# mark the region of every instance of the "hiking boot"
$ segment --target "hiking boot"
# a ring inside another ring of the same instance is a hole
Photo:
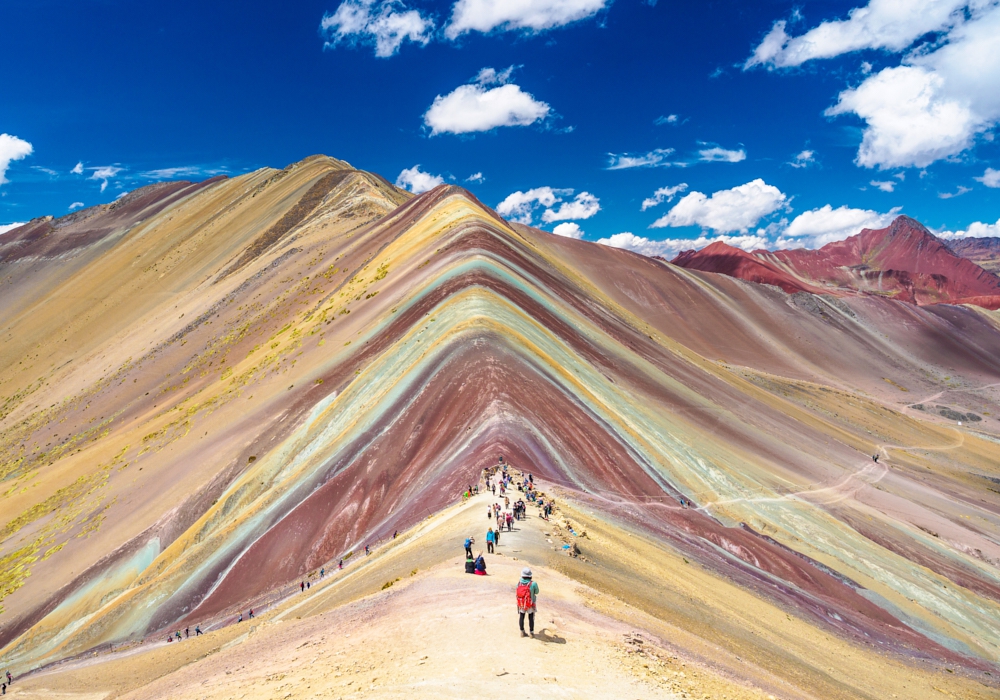
[[[526,637],[529,635],[523,630],[521,630],[521,637]]]

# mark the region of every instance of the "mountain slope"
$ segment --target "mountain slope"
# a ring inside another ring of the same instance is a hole
[[[1000,274],[1000,238],[992,237],[984,238],[968,238],[949,241],[948,246],[954,253],[973,262],[986,270],[995,274]]]
[[[866,229],[857,235],[827,245],[817,250],[800,249],[744,253],[719,242],[702,250],[682,253],[672,262],[683,267],[725,274],[749,281],[774,284],[790,292],[823,290],[834,295],[873,294],[921,305],[940,303],[970,303],[992,309],[1000,308],[1000,278],[951,250],[924,227],[909,217],[899,216],[887,228],[876,230]]]
[[[312,158],[281,171],[265,170],[195,190],[112,237],[113,244],[81,262],[52,263],[17,309],[2,311],[2,438],[4,596],[0,633],[4,662],[28,668],[187,624],[221,625],[238,606],[269,599],[299,577],[438,512],[502,453],[617,529],[636,528],[668,550],[826,633],[906,660],[945,659],[973,672],[995,665],[1000,591],[995,497],[983,487],[1000,476],[995,450],[1000,374],[1000,328],[996,314],[957,306],[910,307],[870,296],[839,299],[781,291],[669,266],[629,253],[509,224],[462,189],[443,186],[415,198],[334,159]],[[905,407],[923,397],[982,418],[972,431],[929,411]],[[28,284],[17,260],[0,264],[12,287]]]

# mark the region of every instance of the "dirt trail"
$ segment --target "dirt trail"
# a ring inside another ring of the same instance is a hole
[[[743,686],[657,646],[653,634],[598,612],[587,604],[602,594],[538,563],[562,545],[537,512],[502,534],[497,555],[487,555],[488,577],[465,575],[462,539],[472,533],[485,550],[486,510],[494,497],[484,494],[429,520],[349,570],[338,573],[299,597],[243,626],[242,635],[231,627],[176,644],[28,677],[11,689],[10,698],[60,697],[69,700],[95,700],[119,697],[189,699],[239,698],[370,697],[380,698],[508,696],[521,698],[582,697],[680,698],[768,698],[768,692]],[[530,566],[541,589],[534,639],[520,637],[513,591],[523,566]],[[178,668],[167,655],[189,654],[196,643],[205,649]],[[158,663],[164,667],[162,677],[130,687],[122,678],[149,678]],[[425,571],[409,568],[429,558],[439,561]],[[363,589],[380,587],[387,588],[362,597]]]

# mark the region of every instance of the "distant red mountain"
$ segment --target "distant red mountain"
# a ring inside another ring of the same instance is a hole
[[[995,274],[1000,274],[1000,238],[994,237],[984,237],[982,238],[967,238],[948,242],[949,248],[958,255],[971,261],[983,268]]]
[[[681,267],[719,273],[754,282],[775,285],[790,293],[802,291],[838,295],[872,294],[921,305],[941,303],[969,303],[992,309],[1000,309],[1000,277],[955,252],[918,222],[906,216],[899,216],[885,229],[864,229],[859,234],[815,250],[743,251],[718,241],[699,251],[684,251],[671,262]]]

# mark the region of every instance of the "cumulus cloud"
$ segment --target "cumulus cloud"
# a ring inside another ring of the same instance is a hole
[[[717,147],[712,147],[705,149],[699,150],[699,160],[706,162],[727,162],[734,163],[743,161],[746,157],[746,153],[743,149],[735,150],[730,150]]]
[[[776,243],[777,247],[803,247],[815,248],[856,235],[864,228],[877,229],[887,227],[898,214],[901,209],[895,208],[887,213],[880,213],[872,210],[856,209],[843,206],[834,209],[830,204],[820,208],[804,212],[793,219],[784,230]]]
[[[891,180],[887,181],[882,181],[872,180],[869,184],[874,187],[884,192],[890,193],[894,192],[894,189],[896,185],[896,181]]]
[[[550,207],[561,201],[562,197],[573,193],[573,189],[554,189],[550,187],[541,187],[529,190],[525,192],[519,191],[512,193],[496,206],[496,210],[502,216],[512,221],[525,224],[531,224],[533,213],[538,206]]]
[[[670,124],[677,124],[679,120],[679,116],[676,114],[672,114],[664,116],[659,116],[654,122],[655,125],[660,126]]]
[[[684,239],[672,238],[656,240],[636,235],[630,232],[621,232],[606,238],[601,238],[597,242],[607,246],[630,250],[637,253],[648,256],[656,256],[671,259],[684,250],[700,249],[712,243],[720,241],[738,248],[749,251],[755,250],[766,246],[767,240],[766,236],[751,234],[736,236],[719,235],[711,237],[703,236],[693,239]]]
[[[787,196],[777,188],[758,178],[748,183],[726,190],[718,191],[709,196],[697,191],[686,195],[664,216],[656,220],[649,228],[658,228],[696,225],[722,233],[745,231],[766,216],[775,212],[787,205]]]
[[[546,103],[538,100],[515,84],[508,83],[513,67],[499,72],[492,68],[485,68],[480,71],[474,83],[463,85],[446,95],[438,95],[424,116],[425,125],[431,128],[431,134],[449,133],[460,134],[487,131],[504,126],[526,126],[545,119],[551,114],[551,107]]]
[[[858,86],[843,90],[827,115],[855,114],[866,123],[855,163],[869,168],[924,167],[935,161],[961,154],[1000,121],[1000,52],[996,51],[996,37],[1000,35],[1000,5],[994,0],[871,0],[866,6],[853,9],[846,20],[828,21],[798,37],[787,35],[785,22],[777,22],[744,66],[764,65],[773,68],[797,66],[809,60],[828,58],[863,49],[879,49],[904,54],[899,65],[886,68],[865,78]]]
[[[573,200],[562,202],[558,209],[547,209],[542,216],[542,220],[548,224],[557,221],[589,219],[600,211],[599,198],[588,192],[581,192],[575,196]]]
[[[421,171],[418,164],[410,168],[401,171],[395,182],[396,186],[407,189],[415,194],[419,194],[430,190],[444,183],[444,178],[439,175],[435,175]]]
[[[675,150],[671,148],[666,149],[655,149],[645,154],[641,154],[635,155],[626,153],[622,154],[609,153],[609,163],[606,170],[616,170],[636,168],[663,167],[673,165],[667,158]]]
[[[450,21],[445,30],[445,37],[455,39],[465,33],[475,31],[486,33],[494,30],[540,32],[591,17],[610,4],[611,0],[458,0],[453,7]]]
[[[538,208],[544,208],[541,219],[547,223],[577,219],[587,219],[593,216],[600,210],[599,199],[591,193],[581,192],[568,202],[565,198],[573,195],[574,189],[557,189],[549,187],[540,187],[523,192],[517,191],[508,196],[496,206],[496,211],[509,220],[530,225],[533,217]],[[556,204],[560,204],[558,208],[554,208]]]
[[[73,211],[79,208],[81,208],[85,206],[84,202],[76,201],[72,203],[68,206],[69,211]]]
[[[967,229],[958,231],[944,231],[937,233],[938,237],[947,240],[951,240],[967,238],[1000,237],[1000,218],[996,223],[991,224],[980,222],[975,222],[968,226]]]
[[[788,163],[790,165],[794,168],[803,168],[807,167],[811,164],[815,163],[815,153],[811,150],[804,150],[795,156],[793,160]]]
[[[471,182],[480,183],[484,182],[486,178],[485,177],[482,172],[477,172],[465,179],[467,182]]]
[[[26,222],[13,222],[15,223],[4,224],[0,224],[0,235],[24,225]]]
[[[657,206],[665,201],[669,202],[673,200],[677,194],[684,192],[688,189],[687,183],[681,183],[677,185],[659,188],[654,193],[652,197],[643,200],[641,210],[645,211],[650,208]]]
[[[0,185],[7,183],[6,173],[11,163],[22,159],[33,153],[33,148],[32,144],[15,136],[4,133],[0,135]]]
[[[84,173],[84,167],[82,161],[79,161],[72,169],[69,173],[75,174],[79,175]]]
[[[974,179],[991,188],[1000,188],[1000,171],[992,168],[987,168],[985,171],[983,176],[974,178]]]
[[[410,9],[400,0],[344,0],[333,14],[324,14],[320,27],[321,34],[326,37],[324,48],[334,48],[343,41],[352,45],[363,44],[374,45],[376,56],[386,58],[397,53],[405,40],[425,46],[430,40],[434,29],[434,21],[421,15],[419,11]]]
[[[110,180],[117,176],[124,168],[117,166],[101,166],[90,169],[93,171],[89,179],[101,181],[100,191],[103,193],[106,189]]]
[[[565,222],[559,224],[554,227],[552,232],[557,235],[570,238],[579,239],[583,236],[584,232],[579,225],[573,222]]]

